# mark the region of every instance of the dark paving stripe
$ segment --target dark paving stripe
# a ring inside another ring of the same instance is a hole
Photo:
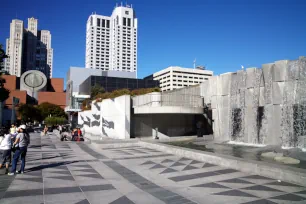
[[[43,195],[43,189],[33,189],[29,190],[22,190],[8,191],[5,193],[4,198],[22,197],[29,196],[34,196]]]
[[[81,186],[79,187],[83,190],[81,191],[98,191],[107,190],[111,190],[115,189],[113,185],[109,184],[104,184],[106,185],[97,185],[85,186]]]
[[[88,200],[86,199],[81,201],[80,201],[74,204],[90,204]]]
[[[288,201],[305,201],[306,199],[305,197],[303,197],[293,194],[284,194],[286,195],[282,195],[270,198],[269,199],[285,200]]]
[[[123,196],[118,199],[110,203],[111,204],[136,204],[130,200],[125,196]]]
[[[181,203],[196,204],[196,203],[173,192],[163,188],[155,184],[136,173],[123,166],[115,161],[111,160],[113,161],[104,161],[103,163],[126,179],[137,187],[166,203]],[[88,147],[83,149],[86,152],[90,152],[92,156],[95,155],[94,157],[100,157],[98,153]],[[106,157],[105,156],[100,154],[102,157]],[[173,200],[174,196],[176,198]]]
[[[93,150],[91,148],[84,144],[78,144],[78,145],[81,149],[97,159],[107,159],[109,158],[105,156],[101,154],[100,154]]]
[[[257,200],[244,203],[242,204],[278,204],[276,203],[268,200],[262,199],[261,200]]]
[[[161,155],[156,155],[144,156],[130,157],[116,158],[113,159],[116,160],[123,160],[136,159],[140,159],[144,158],[142,159],[149,158],[153,158],[162,157],[175,156],[172,154],[163,154]]]
[[[212,194],[215,195],[223,195],[230,196],[245,197],[257,197],[255,196],[250,194],[237,190],[228,190],[230,191],[226,191],[218,193]]]
[[[0,200],[3,197],[5,192],[9,187],[13,180],[14,180],[15,176],[13,176],[1,175],[0,178]]]
[[[204,173],[199,173],[187,175],[178,176],[174,177],[170,177],[169,179],[176,182],[184,181],[189,180],[201,178],[213,176],[215,176],[219,175],[213,172],[202,172]]]
[[[59,187],[55,188],[45,188],[44,191],[45,196],[47,194],[54,194],[69,193],[74,193],[78,192],[80,193],[82,192],[80,188],[78,187]]]
[[[133,184],[140,189],[141,189],[146,192],[159,199],[166,203],[169,203],[170,201],[174,203],[179,200],[180,202],[183,201],[186,203],[195,203],[171,191],[165,189],[155,184],[136,173],[128,169],[115,161],[105,161],[103,163],[116,172],[122,176],[131,183]],[[175,197],[175,201],[172,201],[173,197]]]

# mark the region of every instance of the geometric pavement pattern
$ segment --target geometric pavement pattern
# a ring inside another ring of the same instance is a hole
[[[211,196],[223,196],[226,201],[228,197],[243,198],[252,198],[252,201],[248,202],[241,202],[244,203],[256,204],[291,203],[306,203],[306,187],[286,182],[279,182],[273,179],[257,175],[251,175],[233,178],[229,175],[239,171],[232,169],[224,169],[216,170],[211,168],[218,166],[216,165],[202,162],[186,158],[178,158],[176,159],[165,159],[157,161],[152,160],[148,160],[140,164],[142,166],[146,166],[150,170],[155,170],[156,174],[165,175],[178,172],[183,172],[183,175],[179,175],[166,177],[175,182],[180,182],[197,179],[214,177],[215,179],[221,176],[225,179],[218,179],[214,182],[205,182],[201,184],[188,186],[193,189],[196,188],[202,191],[211,192]],[[226,178],[228,174],[230,178]],[[200,170],[206,170],[203,172]]]
[[[279,182],[273,179],[256,175],[248,175],[233,169],[224,168],[216,165],[179,157],[156,150],[138,146],[134,146],[115,148],[104,148],[100,152],[95,151],[85,144],[79,144],[72,142],[60,142],[57,136],[53,134],[42,137],[38,134],[31,134],[31,142],[27,155],[26,174],[10,177],[4,175],[4,170],[0,169],[0,203],[10,203],[53,204],[57,203],[80,204],[104,203],[119,204],[148,203],[173,203],[178,204],[183,203],[187,204],[198,203],[253,203],[257,204],[272,203],[306,203],[306,187],[286,182]],[[180,186],[185,186],[191,191],[203,198],[201,201],[186,197],[176,191],[162,187],[153,179],[146,177],[146,173],[167,183]],[[104,169],[96,166],[100,164],[104,164]],[[105,168],[112,172],[110,176]],[[131,193],[133,188],[137,193]]]

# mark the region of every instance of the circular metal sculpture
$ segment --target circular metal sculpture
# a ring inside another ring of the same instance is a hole
[[[44,91],[46,88],[47,83],[47,79],[44,73],[41,72],[36,70],[31,70],[22,74],[22,75],[20,79],[20,89],[22,90],[26,90],[28,94],[29,95],[37,99],[37,92],[40,91]]]

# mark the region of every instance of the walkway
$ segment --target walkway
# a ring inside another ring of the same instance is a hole
[[[138,146],[119,148],[94,149],[89,145],[82,143],[62,142],[54,135],[47,136],[42,138],[37,134],[31,134],[32,141],[27,158],[27,172],[23,175],[18,175],[14,177],[3,175],[4,171],[0,170],[0,204],[7,204],[18,203],[29,204],[109,204],[159,204],[166,203],[170,204],[217,203],[228,204],[251,203],[257,204],[288,203],[306,203],[306,187],[284,182],[279,182],[268,178],[255,175],[249,175],[235,170],[193,160]]]

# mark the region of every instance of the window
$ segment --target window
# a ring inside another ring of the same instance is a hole
[[[101,19],[97,19],[97,26],[100,27],[100,23]]]
[[[107,24],[107,28],[110,28],[110,20],[107,20],[106,22]]]
[[[105,27],[105,19],[102,19],[102,27]]]
[[[127,18],[123,17],[123,26],[126,26],[126,19]]]
[[[128,15],[129,15],[129,11],[125,11],[125,14]]]
[[[128,26],[131,26],[131,20],[132,19],[128,18]]]

